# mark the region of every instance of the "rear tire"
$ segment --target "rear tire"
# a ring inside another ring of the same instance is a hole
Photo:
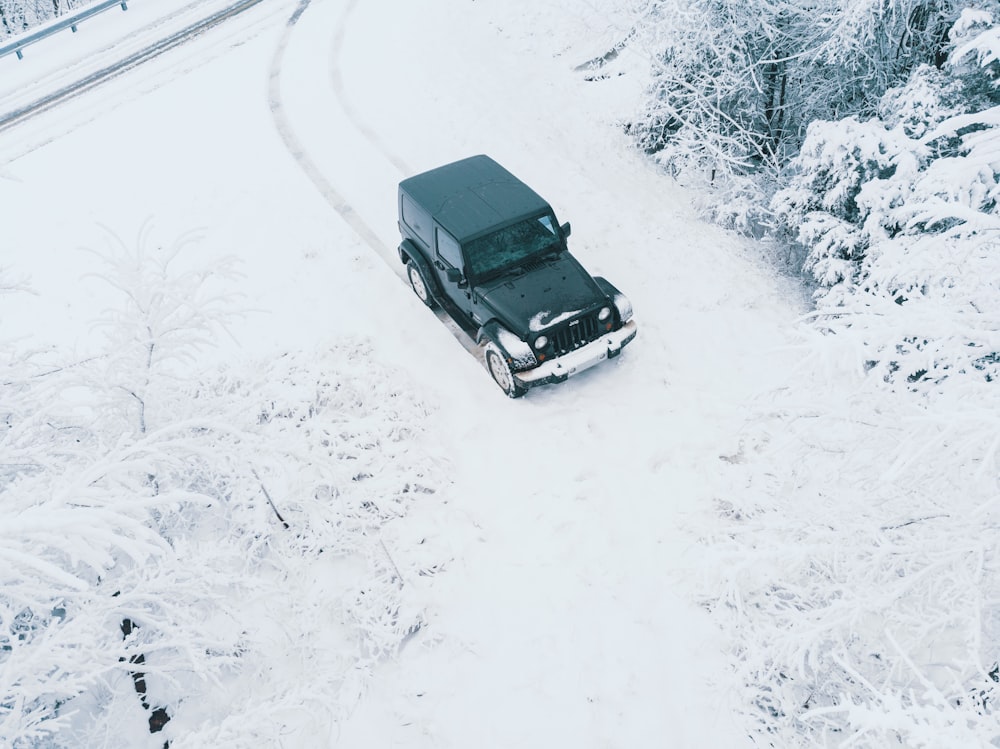
[[[527,390],[522,386],[518,385],[506,360],[498,348],[492,343],[486,347],[485,359],[488,371],[496,383],[505,393],[509,398],[517,398],[523,396]]]
[[[412,260],[407,262],[406,269],[408,280],[415,294],[422,303],[429,308],[434,309],[437,304],[430,292],[428,285],[419,268]]]

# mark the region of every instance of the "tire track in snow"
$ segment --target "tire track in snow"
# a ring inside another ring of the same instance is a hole
[[[278,131],[288,151],[330,206],[351,228],[390,268],[402,280],[406,282],[403,268],[395,251],[383,242],[343,195],[335,188],[310,156],[289,122],[281,96],[280,80],[285,53],[295,27],[313,0],[301,0],[286,25],[271,63],[268,86],[269,106]],[[357,0],[349,0],[341,16],[330,52],[330,77],[336,100],[354,128],[372,144],[376,150],[406,176],[413,173],[403,160],[393,154],[383,141],[363,120],[347,99],[339,69],[339,61],[348,17],[357,4]],[[438,309],[433,312],[465,350],[485,366],[481,347],[465,333],[445,311]]]
[[[340,72],[341,66],[339,62],[343,49],[344,33],[348,25],[348,19],[358,5],[358,0],[349,0],[339,20],[331,49],[329,64],[329,72],[334,94],[348,118],[354,126],[404,177],[412,176],[414,172],[403,159],[395,155],[383,139],[367,123],[353,106],[346,92]]]
[[[278,131],[287,149],[317,189],[335,211],[370,248],[392,267],[396,264],[393,254],[344,197],[334,187],[310,157],[289,122],[281,96],[280,79],[285,52],[296,25],[304,12],[311,5],[311,0],[302,0],[286,24],[273,59],[269,75],[269,106]]]

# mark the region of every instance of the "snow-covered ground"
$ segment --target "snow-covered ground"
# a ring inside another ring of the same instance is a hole
[[[296,727],[298,745],[362,747],[735,747],[749,744],[723,680],[725,643],[694,599],[690,575],[703,564],[690,521],[731,488],[724,459],[740,451],[738,434],[754,396],[778,387],[793,361],[789,324],[802,310],[796,290],[763,267],[748,244],[695,218],[686,193],[632,150],[621,125],[638,103],[644,81],[641,51],[625,49],[609,78],[590,82],[574,67],[608,50],[628,33],[628,19],[587,0],[444,0],[428,3],[388,0],[271,0],[184,45],[0,136],[3,267],[28,279],[33,293],[6,296],[0,305],[3,333],[84,357],[98,346],[92,320],[111,302],[92,255],[115,237],[132,246],[145,226],[156,243],[169,244],[185,232],[200,230],[199,254],[239,257],[246,315],[204,360],[235,361],[335,349],[345,340],[364,340],[399,392],[421,405],[416,440],[448,479],[431,516],[415,511],[409,540],[432,534],[449,559],[442,573],[405,581],[427,624],[398,655],[379,664],[356,707],[340,722]],[[505,399],[477,360],[414,298],[394,264],[396,183],[408,175],[475,153],[489,153],[551,201],[560,220],[573,224],[572,250],[592,273],[606,276],[633,299],[640,334],[623,356],[557,386],[541,389],[516,402]],[[125,14],[113,11],[29,49],[24,60],[0,58],[0,111],[62,81],[71,64],[100,48],[102,65],[121,51],[181,23],[182,2],[135,0]],[[370,372],[362,366],[348,374],[362,390]],[[288,640],[298,639],[295,619],[283,623]]]

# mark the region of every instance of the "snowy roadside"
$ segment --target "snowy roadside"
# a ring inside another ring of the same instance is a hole
[[[7,111],[17,108],[46,93],[85,77],[92,72],[151,44],[192,23],[234,3],[227,0],[202,0],[195,2],[180,0],[130,0],[127,10],[112,9],[82,21],[75,32],[68,29],[58,32],[24,48],[22,60],[13,55],[0,59],[4,74],[0,80],[0,110]]]

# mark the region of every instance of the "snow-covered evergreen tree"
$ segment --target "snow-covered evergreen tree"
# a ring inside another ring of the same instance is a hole
[[[809,250],[806,266],[820,285],[815,320],[855,346],[852,358],[882,380],[912,389],[934,390],[947,378],[992,382],[998,374],[1000,343],[995,334],[998,319],[996,279],[1000,273],[997,206],[997,100],[991,70],[994,32],[982,12],[966,12],[953,31],[957,44],[946,72],[920,67],[905,85],[889,91],[882,100],[880,116],[861,123],[854,119],[814,123],[793,168],[793,176],[771,203],[777,220]],[[968,58],[978,53],[986,67],[970,68]]]

